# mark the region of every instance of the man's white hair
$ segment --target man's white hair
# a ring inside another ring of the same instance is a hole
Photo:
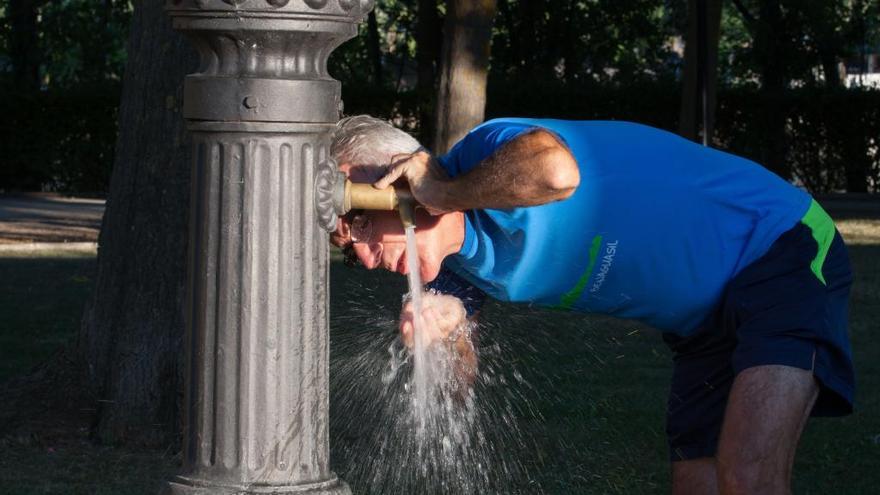
[[[413,153],[422,148],[419,142],[407,133],[395,127],[387,121],[367,115],[349,116],[339,121],[331,136],[331,154],[339,164],[345,163],[357,165],[373,164],[386,165],[390,164],[392,157],[401,154]]]

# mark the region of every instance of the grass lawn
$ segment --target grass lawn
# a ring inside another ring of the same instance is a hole
[[[0,251],[0,382],[22,372],[44,360],[77,331],[85,302],[91,291],[95,266],[94,252],[85,251],[48,251],[7,253]]]
[[[513,460],[521,466],[517,473],[495,480],[498,493],[604,494],[669,493],[663,420],[670,369],[669,355],[657,332],[628,322],[491,302],[482,313],[483,366],[496,370],[496,381],[479,386],[479,399],[487,404],[513,403],[515,425],[497,423],[498,432],[519,432],[484,459],[489,466]],[[331,268],[332,351],[331,446],[333,469],[359,493],[403,493],[374,489],[375,467],[364,460],[376,457],[373,439],[389,420],[378,415],[382,407],[364,407],[378,400],[381,373],[388,360],[387,347],[394,338],[395,317],[405,286],[401,276],[345,269],[336,261]],[[856,277],[852,300],[851,332],[859,383],[857,413],[847,418],[810,420],[801,444],[794,473],[794,491],[800,494],[875,494],[880,480],[880,326],[880,221],[846,220],[839,224],[849,244]],[[83,305],[93,284],[94,260],[91,256],[50,254],[46,256],[0,255],[0,381],[22,372],[46,358],[60,344],[76,334]],[[156,493],[160,480],[176,470],[176,457],[168,452],[138,452],[94,446],[84,441],[57,446],[31,438],[0,438],[0,494]],[[397,459],[406,468],[418,459]]]

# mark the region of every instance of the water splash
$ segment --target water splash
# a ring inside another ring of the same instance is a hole
[[[518,417],[534,417],[532,405],[523,397],[522,389],[529,387],[512,364],[517,359],[497,345],[490,345],[481,350],[479,372],[474,388],[463,388],[456,375],[456,355],[448,345],[429,345],[422,337],[423,321],[415,317],[414,344],[410,351],[398,339],[396,306],[382,304],[375,293],[361,289],[347,292],[365,296],[349,302],[345,314],[336,313],[333,322],[333,355],[331,361],[331,389],[334,393],[331,431],[335,443],[346,447],[333,450],[334,464],[345,466],[341,474],[358,493],[411,493],[428,494],[519,493],[528,486],[528,493],[541,492],[516,454],[535,447],[519,428]],[[422,306],[430,295],[424,291],[419,275],[417,249],[407,246],[409,294],[405,297],[414,305],[414,315],[420,315]],[[414,232],[407,228],[407,239],[411,247],[415,244]]]

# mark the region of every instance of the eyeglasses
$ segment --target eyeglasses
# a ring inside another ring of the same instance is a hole
[[[364,210],[360,209],[351,211],[341,218],[349,227],[349,232],[350,242],[343,247],[343,261],[345,266],[352,267],[362,265],[354,250],[354,243],[364,243],[369,242],[372,234],[372,222],[369,216],[365,215]]]
[[[365,214],[365,210],[359,209],[357,210],[352,210],[342,217],[342,222],[348,227],[348,231],[351,242],[358,243],[365,243],[369,242],[372,234],[372,222],[369,216]]]

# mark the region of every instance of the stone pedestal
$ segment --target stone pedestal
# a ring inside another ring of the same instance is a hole
[[[372,0],[167,0],[166,6],[176,28],[188,36],[201,52],[201,67],[186,79],[184,110],[194,143],[186,347],[187,357],[183,470],[163,490],[171,494],[238,494],[277,493],[348,494],[351,490],[329,470],[328,409],[328,239],[329,218],[318,218],[316,179],[333,171],[328,155],[328,135],[339,116],[341,86],[326,73],[326,59],[335,47],[356,34],[358,23],[372,7]]]

